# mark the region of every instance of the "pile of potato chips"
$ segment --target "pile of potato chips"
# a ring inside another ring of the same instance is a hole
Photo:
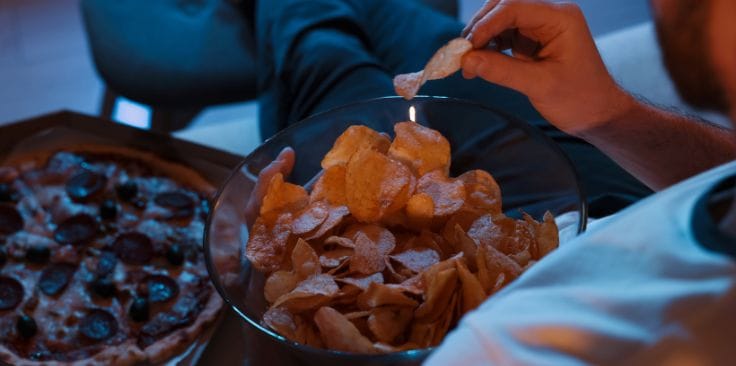
[[[258,217],[251,230],[245,253],[256,269],[267,273],[264,294],[271,307],[262,317],[265,324],[288,339],[315,347],[358,353],[381,353],[436,346],[465,313],[475,308],[491,295],[519,276],[526,268],[558,246],[558,231],[552,215],[547,213],[541,223],[526,215],[521,221],[509,218],[502,213],[500,189],[491,175],[481,170],[469,171],[455,178],[449,177],[450,145],[440,133],[413,122],[395,124],[395,140],[364,126],[351,126],[336,141],[321,163],[323,171],[311,190],[286,182],[279,173],[270,181]]]

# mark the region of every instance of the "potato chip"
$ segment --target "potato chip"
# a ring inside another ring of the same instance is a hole
[[[439,262],[440,256],[435,250],[427,248],[418,248],[414,249],[410,249],[400,253],[391,256],[389,257],[415,273],[419,273],[435,264]]]
[[[394,125],[394,129],[396,136],[388,151],[388,156],[400,161],[410,167],[420,177],[431,171],[438,170],[447,176],[450,165],[450,146],[448,141],[438,132],[414,122],[401,122]]]
[[[413,193],[413,176],[406,166],[374,150],[364,150],[356,153],[350,160],[347,167],[346,180],[346,186],[351,188],[345,192],[350,213],[360,222],[376,222],[385,216],[402,209]]]
[[[497,216],[493,218],[489,215],[484,215],[477,219],[469,229],[468,234],[481,245],[490,245],[507,255],[513,255],[524,251],[530,248],[535,241],[534,234],[534,228],[524,221],[519,221],[506,217]]]
[[[524,249],[523,251],[516,253],[507,255],[521,266],[525,267],[530,260],[532,260],[532,257],[529,249]]]
[[[493,293],[493,292],[499,272],[496,268],[493,268],[493,273],[486,262],[485,257],[486,246],[479,246],[478,249],[476,259],[477,275],[476,275],[483,289],[484,293],[489,294]]]
[[[347,206],[330,206],[328,210],[328,215],[320,227],[315,233],[311,234],[304,239],[311,240],[315,239],[320,238],[328,233],[340,224],[346,216],[350,213]]]
[[[463,259],[463,253],[458,253],[452,257],[433,265],[425,270],[421,273],[399,284],[404,288],[415,288],[420,290],[420,294],[425,292],[428,288],[428,284],[432,278],[436,277],[439,272],[452,268],[455,266],[454,262]]]
[[[369,309],[381,306],[389,305],[415,307],[417,306],[417,302],[403,294],[401,289],[398,288],[372,282],[369,286],[367,290],[358,296],[357,303],[358,307],[362,309]]]
[[[340,290],[337,295],[332,298],[329,303],[330,306],[336,306],[344,305],[348,306],[352,309],[357,300],[357,297],[363,292],[360,288],[354,286],[348,285],[344,285]]]
[[[463,231],[460,225],[456,225],[455,230],[455,240],[452,242],[455,246],[456,251],[462,252],[464,256],[470,265],[472,270],[476,270],[475,266],[478,244]]]
[[[409,338],[410,340],[409,342],[416,345],[419,348],[425,348],[430,347],[437,327],[435,323],[431,322],[415,321],[412,324],[412,326]]]
[[[545,256],[558,247],[559,243],[559,231],[553,216],[549,211],[544,214],[543,221],[536,232],[536,240],[538,244],[539,252],[537,259]]]
[[[350,271],[365,274],[371,274],[385,270],[385,261],[386,255],[380,251],[380,248],[363,233],[359,232],[356,239],[354,253],[350,260]]]
[[[301,280],[317,274],[321,273],[321,267],[319,259],[314,249],[307,242],[300,238],[299,238],[291,254],[291,259],[293,270]]]
[[[314,321],[319,329],[323,342],[331,349],[348,352],[367,353],[375,353],[377,352],[372,343],[369,339],[362,335],[352,322],[336,310],[329,307],[321,307],[315,314]]]
[[[389,283],[403,282],[411,277],[414,273],[410,270],[402,266],[394,266],[391,260],[386,260],[386,268],[389,273]]]
[[[281,296],[273,303],[272,307],[282,307],[286,308],[292,312],[299,312],[313,309],[319,306],[330,298],[338,293],[339,289],[332,276],[325,274],[319,274],[309,277],[301,282],[290,292]]]
[[[455,226],[458,225],[467,233],[472,225],[483,213],[475,209],[470,209],[465,206],[458,211],[450,216],[445,223],[441,233],[442,237],[448,242],[452,242],[454,240],[455,232]]]
[[[393,80],[394,87],[396,94],[403,97],[404,99],[409,100],[413,99],[417,94],[422,85],[427,81],[424,78],[424,72],[422,69],[421,71],[410,73],[396,75]]]
[[[497,215],[502,213],[502,201],[500,188],[493,177],[488,173],[482,170],[473,170],[462,174],[457,179],[463,182],[466,192],[466,204],[473,208],[482,210],[492,215]]]
[[[345,236],[357,241],[357,235],[361,233],[376,246],[379,248],[379,252],[384,256],[385,256],[392,252],[396,245],[396,241],[395,237],[390,230],[380,226],[371,224],[355,224],[347,228],[343,234]]]
[[[349,248],[339,248],[325,252],[319,257],[319,261],[322,267],[329,268],[333,268],[337,267],[345,261],[346,261],[351,257],[353,253],[353,249]]]
[[[264,288],[264,295],[267,301],[271,303],[275,302],[279,297],[292,291],[300,281],[299,276],[291,271],[277,271],[268,276]]]
[[[425,227],[429,225],[434,215],[434,204],[431,196],[425,193],[419,193],[412,196],[407,203],[405,210],[410,223],[411,223],[415,226]]]
[[[346,166],[347,162],[344,164],[331,166],[325,170],[315,184],[310,194],[310,202],[320,201],[324,200],[331,205],[338,206],[346,205],[347,201],[345,193]]]
[[[453,310],[457,307],[458,299],[458,293],[453,293],[451,297],[447,307],[445,311],[441,313],[440,317],[436,321],[436,327],[432,338],[430,342],[430,346],[436,346],[440,344],[442,340],[445,336],[453,323],[453,320],[456,318]]]
[[[281,173],[277,173],[271,180],[269,184],[260,209],[260,213],[261,217],[286,212],[295,212],[300,210],[305,207],[309,200],[306,190],[300,186],[285,182]]]
[[[297,336],[300,340],[299,342],[313,347],[320,348],[324,347],[324,344],[318,331],[314,325],[313,327],[311,322],[302,320],[297,322],[297,330],[296,332]],[[301,318],[298,319],[301,320]]]
[[[364,291],[368,289],[371,283],[383,284],[384,280],[383,275],[379,272],[368,276],[362,277],[349,277],[336,279],[336,281],[354,286]]]
[[[351,320],[361,318],[366,318],[371,315],[371,311],[366,310],[364,311],[357,311],[343,314],[347,319]]]
[[[285,309],[273,307],[267,311],[263,316],[263,320],[266,325],[288,339],[295,341],[298,341],[296,333],[297,331],[297,326],[293,315]]]
[[[499,274],[503,273],[506,278],[506,284],[509,281],[514,279],[519,276],[522,272],[521,266],[513,260],[496,249],[492,246],[488,245],[481,245],[484,249],[483,251],[479,251],[478,255],[484,257],[486,266],[493,277],[494,274]]]
[[[466,38],[455,38],[439,49],[432,57],[424,68],[424,78],[427,80],[435,80],[444,78],[451,75],[459,70],[462,64],[462,57],[473,48],[472,44]]]
[[[370,315],[367,320],[367,325],[371,332],[378,341],[388,343],[392,343],[399,335],[403,334],[413,317],[413,312],[411,308],[403,307],[379,307],[370,312]]]
[[[476,308],[485,300],[487,296],[479,279],[470,272],[464,261],[456,261],[455,263],[462,288],[462,314],[466,313]]]
[[[314,230],[323,223],[328,216],[329,212],[329,208],[326,202],[318,201],[312,203],[294,216],[292,223],[292,233],[296,235],[306,234]]]
[[[436,320],[448,307],[451,296],[455,290],[457,285],[457,271],[454,267],[438,272],[436,276],[432,276],[427,284],[426,297],[425,301],[416,309],[415,316],[418,320],[429,321]]]
[[[425,194],[432,198],[434,211],[433,212],[434,216],[447,216],[452,214],[461,209],[465,202],[466,193],[464,185],[461,181],[452,179],[447,177],[440,171],[433,171],[422,176],[417,183],[417,192]]]
[[[355,236],[354,235],[350,235],[350,237],[332,236],[331,236],[324,240],[325,245],[332,244],[334,244],[342,247],[351,249],[355,248],[355,244],[353,240],[354,240]]]
[[[356,152],[360,152],[366,150],[374,151],[378,153],[385,154],[390,146],[390,141],[386,136],[379,133],[368,127],[360,125],[351,126],[337,138],[331,150],[326,154],[321,163],[322,168],[326,170],[335,165],[344,165],[348,163]]]
[[[257,218],[251,229],[246,247],[246,256],[253,266],[258,270],[264,272],[272,272],[279,269],[286,253],[287,244],[290,234],[290,215],[281,215],[273,224],[268,224],[262,216]]]
[[[472,44],[467,40],[463,38],[455,38],[438,50],[432,57],[426,65],[424,70],[414,73],[397,75],[394,79],[394,87],[397,94],[408,100],[413,98],[424,83],[428,80],[434,80],[444,78],[454,73],[460,69],[463,55],[472,49]]]

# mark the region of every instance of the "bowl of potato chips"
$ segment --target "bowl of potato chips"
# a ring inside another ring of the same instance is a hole
[[[576,232],[585,230],[586,204],[576,173],[563,152],[538,130],[503,113],[471,102],[441,97],[418,97],[411,100],[389,97],[356,103],[310,117],[272,137],[248,156],[223,185],[215,201],[206,230],[205,246],[212,280],[222,296],[253,331],[254,348],[272,363],[337,364],[420,364],[466,314],[521,275],[560,244],[555,216],[577,212]]]

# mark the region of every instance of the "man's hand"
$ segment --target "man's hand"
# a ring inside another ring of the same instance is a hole
[[[626,113],[637,104],[635,100],[618,86],[609,74],[599,54],[581,11],[574,3],[556,3],[540,0],[488,0],[467,26],[464,32],[475,48],[463,58],[463,75],[467,78],[480,77],[488,81],[514,89],[528,96],[535,107],[547,120],[562,130],[572,134],[579,134],[589,129],[617,118]],[[507,49],[512,50],[512,57],[499,51]],[[498,50],[487,48],[494,41]]]

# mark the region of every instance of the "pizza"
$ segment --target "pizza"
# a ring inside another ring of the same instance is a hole
[[[222,302],[210,283],[202,247],[204,227],[209,209],[208,199],[214,189],[196,173],[182,166],[163,161],[151,155],[126,149],[85,146],[32,157],[20,158],[0,165],[0,362],[28,365],[53,364],[117,364],[161,363],[187,350],[217,319]]]

